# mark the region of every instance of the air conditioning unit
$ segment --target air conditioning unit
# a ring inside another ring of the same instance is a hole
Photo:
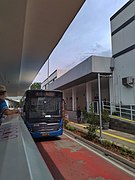
[[[122,84],[127,87],[133,87],[134,83],[134,78],[131,76],[123,78],[122,79]]]

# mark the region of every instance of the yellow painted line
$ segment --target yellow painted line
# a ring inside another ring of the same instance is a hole
[[[129,119],[117,116],[111,115],[111,117],[112,117],[123,120],[131,122],[134,122],[135,124],[135,120],[129,120]]]
[[[132,140],[119,136],[105,132],[102,131],[102,134],[104,134],[118,139],[131,143],[135,144],[135,141],[133,140]],[[78,124],[73,122],[69,122],[72,124],[76,124],[78,126],[85,128],[88,126],[80,124]],[[97,130],[98,134],[100,131],[101,130]]]
[[[88,126],[85,125],[72,122],[69,123],[74,124],[81,127],[86,128]]]
[[[128,142],[135,144],[135,141],[122,137],[112,134],[106,132],[102,132],[102,134],[104,134],[118,139]],[[97,132],[100,132],[100,130],[97,130]]]

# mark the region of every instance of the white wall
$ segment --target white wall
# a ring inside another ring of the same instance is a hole
[[[131,77],[135,78],[135,49],[130,49],[128,48],[134,45],[135,45],[135,21],[134,18],[132,22],[131,22],[114,34],[112,36],[112,55],[115,55],[121,51],[129,49],[130,50],[118,56],[114,56],[114,66],[115,64],[114,73],[114,82],[112,82],[114,86],[114,102],[118,104],[121,103],[124,105],[135,104],[135,84],[131,87],[127,87],[123,85],[122,84],[122,78],[128,77],[129,76],[133,76]],[[112,32],[117,29],[127,21],[135,15],[135,1],[134,1],[122,11],[113,19],[111,19],[111,30]]]
[[[131,46],[135,43],[135,21],[133,21],[133,22],[129,24],[123,29],[122,29],[118,32],[112,36],[112,46],[113,44],[112,53],[113,55]]]
[[[121,12],[111,21],[111,25],[113,26],[111,26],[112,32],[115,30],[125,22],[133,16],[135,15],[135,1],[133,2]]]
[[[129,52],[120,56],[115,59],[115,63],[114,80],[115,98],[116,103],[122,102],[122,104],[135,104],[135,83],[133,87],[134,88],[128,88],[123,85],[122,84],[122,78],[126,77],[131,76],[134,78],[135,78],[135,50],[133,50]]]

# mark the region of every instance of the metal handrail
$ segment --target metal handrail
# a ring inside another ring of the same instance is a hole
[[[117,114],[118,112],[120,117],[128,116],[127,118],[131,120],[135,120],[135,108],[134,110],[133,106],[135,107],[134,103],[133,105],[129,105],[130,108],[124,107],[121,106],[123,105],[115,105],[111,102],[107,101],[102,101],[101,106],[102,104],[102,109],[106,109],[109,110],[110,114],[111,115],[116,112]],[[94,108],[94,112],[98,114],[99,114],[99,108],[98,101],[92,101],[92,105]]]

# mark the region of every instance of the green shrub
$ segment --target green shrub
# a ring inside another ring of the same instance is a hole
[[[96,138],[97,137],[96,133],[97,127],[96,129],[95,125],[93,125],[89,124],[87,138],[88,136],[88,139],[92,140]]]
[[[109,112],[107,110],[103,109],[102,112],[102,122],[104,123],[108,123],[110,119],[109,114]]]
[[[96,138],[97,137],[96,132],[98,128],[98,121],[99,123],[98,116],[94,113],[93,108],[93,107],[94,106],[90,105],[89,112],[87,114],[88,124],[89,122],[88,131],[88,139],[92,140]]]
[[[114,143],[108,140],[103,140],[102,143],[103,146],[111,148],[113,145],[114,147]]]
[[[122,147],[120,147],[120,153],[123,155],[127,156],[128,154],[128,156],[133,158],[134,160],[135,158],[135,151],[128,148],[129,147],[124,146]]]
[[[135,151],[133,150],[131,150],[130,155],[129,153],[130,157],[132,157],[134,160],[135,158]]]
[[[76,128],[67,124],[66,127],[66,129],[73,132],[76,131]]]

